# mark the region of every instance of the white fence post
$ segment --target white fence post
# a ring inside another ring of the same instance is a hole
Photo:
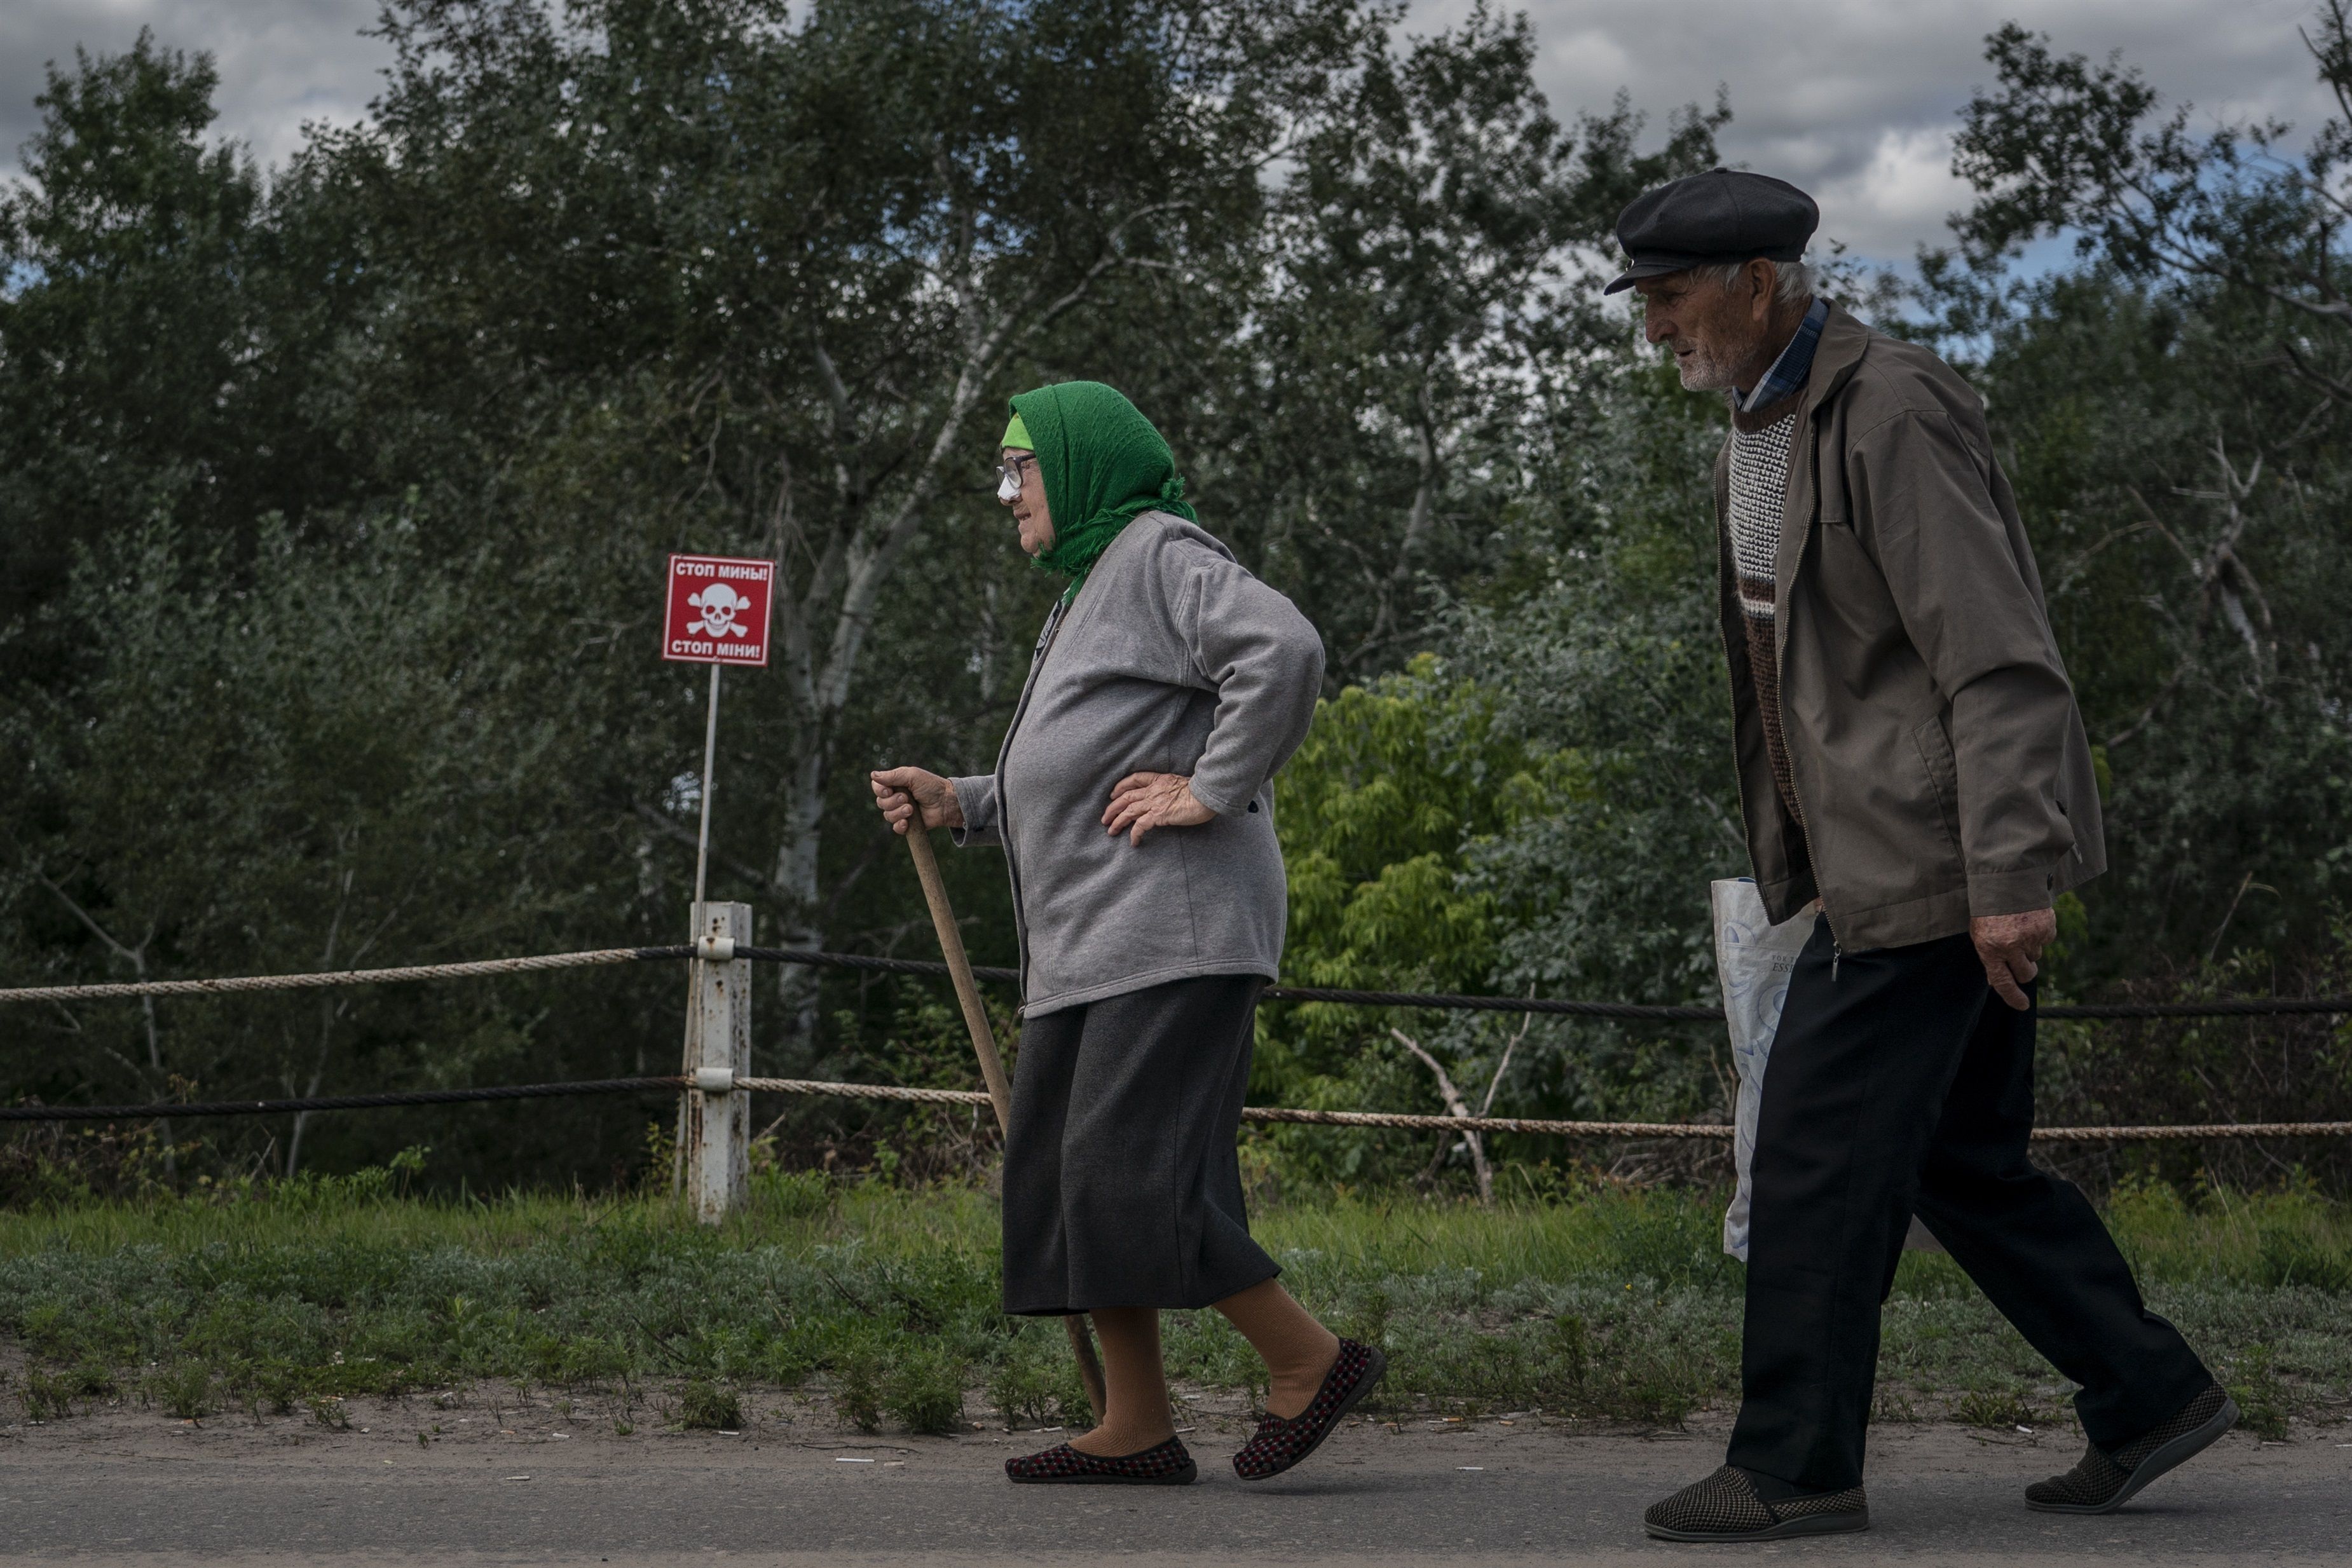
[[[742,903],[711,902],[693,904],[693,942],[700,956],[691,962],[683,1069],[698,1084],[682,1097],[679,1142],[681,1174],[690,1190],[695,1214],[703,1223],[717,1224],[742,1202],[746,1187],[750,1113],[749,1096],[733,1089],[734,1079],[750,1074],[750,961],[734,957],[735,948],[751,945],[751,907]]]

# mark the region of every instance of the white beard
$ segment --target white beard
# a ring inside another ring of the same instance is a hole
[[[1696,349],[1686,359],[1678,358],[1676,361],[1682,386],[1690,391],[1730,391],[1736,386],[1735,370],[1709,355],[1704,347]]]

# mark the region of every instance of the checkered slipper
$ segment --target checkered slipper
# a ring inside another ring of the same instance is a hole
[[[1059,1483],[1087,1484],[1188,1485],[1197,1478],[1197,1466],[1180,1438],[1172,1437],[1155,1447],[1127,1456],[1103,1457],[1083,1453],[1066,1444],[1034,1454],[1006,1459],[1005,1468],[1009,1479],[1019,1484]]]
[[[1653,1538],[1681,1542],[1738,1542],[1775,1540],[1798,1535],[1864,1531],[1869,1522],[1864,1489],[1858,1486],[1844,1490],[1770,1502],[1762,1500],[1747,1474],[1728,1465],[1651,1507],[1644,1514],[1645,1531]]]
[[[2168,1420],[2109,1454],[2093,1444],[2071,1472],[2030,1485],[2025,1491],[2029,1506],[2043,1511],[2098,1514],[2113,1511],[2149,1483],[2219,1439],[2234,1425],[2241,1413],[2219,1385],[2210,1386]]]
[[[1268,1415],[1263,1416],[1253,1437],[1232,1459],[1235,1472],[1244,1480],[1268,1479],[1295,1466],[1307,1457],[1378,1384],[1385,1372],[1386,1358],[1379,1349],[1341,1338],[1339,1354],[1308,1408],[1295,1419]]]

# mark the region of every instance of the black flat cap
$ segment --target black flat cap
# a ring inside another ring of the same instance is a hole
[[[1625,272],[1609,284],[1603,293],[1615,294],[1640,280],[1696,267],[1762,258],[1782,263],[1800,260],[1820,218],[1814,200],[1788,183],[1754,172],[1717,169],[1679,179],[1641,194],[1622,211],[1615,233],[1631,263]]]

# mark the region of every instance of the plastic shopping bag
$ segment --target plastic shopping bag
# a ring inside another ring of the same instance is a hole
[[[1784,1006],[1793,967],[1819,917],[1811,909],[1776,925],[1771,923],[1752,878],[1716,880],[1710,887],[1717,959],[1738,1090],[1735,1121],[1736,1191],[1724,1219],[1723,1249],[1743,1262],[1747,1260],[1751,1195],[1751,1170],[1764,1071]]]

